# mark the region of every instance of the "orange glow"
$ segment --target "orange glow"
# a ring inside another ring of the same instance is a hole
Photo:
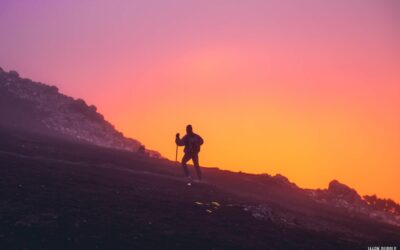
[[[200,156],[200,163],[205,166],[254,173],[282,174],[300,186],[310,188],[324,188],[334,178],[358,190],[360,194],[374,194],[400,202],[400,70],[399,1],[266,1],[155,1],[66,1],[59,0],[35,4],[31,1],[6,1],[0,4],[0,29],[2,33],[0,52],[0,66],[6,69],[16,69],[23,76],[59,86],[61,92],[84,99],[90,104],[95,104],[108,120],[126,135],[139,140],[148,148],[156,150],[169,159],[175,159],[174,137],[176,132],[184,133],[185,126],[190,123],[205,140]]]
[[[226,169],[255,173],[283,174],[301,187],[316,188],[326,187],[331,179],[337,179],[355,188],[362,194],[375,194],[400,200],[398,184],[395,179],[400,173],[399,165],[400,161],[397,150],[400,146],[399,117],[385,108],[385,103],[394,102],[392,89],[379,89],[375,100],[370,91],[357,91],[359,83],[354,79],[347,79],[340,71],[324,73],[322,69],[312,83],[296,74],[283,74],[278,77],[264,72],[262,68],[265,63],[255,58],[244,58],[240,55],[220,49],[209,51],[202,51],[194,55],[186,55],[176,61],[160,66],[160,71],[150,73],[143,77],[148,84],[164,82],[169,82],[165,85],[151,85],[144,105],[137,111],[138,104],[133,103],[115,120],[119,127],[129,135],[142,141],[150,148],[157,149],[166,157],[174,160],[174,133],[184,133],[185,124],[191,123],[196,131],[206,139],[200,156],[202,165],[215,166]],[[325,89],[318,86],[320,79],[328,78],[327,83],[338,81],[341,86],[329,86]],[[339,97],[330,91],[344,91]],[[124,115],[132,112],[131,116]]]

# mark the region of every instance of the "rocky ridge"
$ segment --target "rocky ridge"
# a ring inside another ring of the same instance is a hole
[[[0,117],[2,117],[0,124],[4,126],[21,128],[68,138],[104,147],[112,148],[136,152],[140,150],[143,151],[144,146],[139,141],[126,137],[120,132],[99,113],[94,105],[89,105],[82,99],[75,99],[60,93],[56,86],[51,86],[25,78],[21,78],[19,74],[15,71],[11,71],[7,72],[0,68],[0,92],[1,98]],[[146,154],[152,157],[162,157],[158,152],[150,150],[146,150]]]

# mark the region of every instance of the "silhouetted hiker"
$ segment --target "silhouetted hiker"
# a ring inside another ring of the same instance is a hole
[[[201,180],[202,176],[199,164],[198,154],[200,151],[200,147],[203,143],[204,142],[202,138],[198,135],[194,133],[191,125],[187,125],[186,130],[186,134],[181,140],[178,132],[176,135],[176,139],[175,141],[178,146],[185,146],[184,151],[184,155],[182,159],[182,166],[184,170],[184,173],[186,177],[190,178],[190,174],[188,168],[186,164],[191,158],[192,160],[197,173],[198,179]]]

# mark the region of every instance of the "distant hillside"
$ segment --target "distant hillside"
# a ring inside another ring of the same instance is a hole
[[[1,67],[0,69],[0,125],[4,127],[16,128],[28,131],[51,135],[68,139],[80,141],[100,146],[136,152],[144,146],[139,141],[125,137],[122,133],[116,130],[113,125],[104,119],[103,115],[97,112],[97,108],[93,105],[87,105],[85,101],[81,99],[74,99],[59,92],[57,87],[44,84],[20,77],[16,71],[5,72]],[[149,150],[146,153],[153,157],[161,157],[160,153]]]
[[[334,180],[329,183],[328,189],[320,190],[308,190],[309,194],[316,202],[329,205],[330,206],[341,209],[345,209],[350,215],[359,214],[367,215],[371,219],[384,222],[393,225],[400,226],[400,205],[389,199],[380,199],[375,195],[371,196],[367,195],[362,197],[357,193],[357,191],[343,184],[336,180]]]

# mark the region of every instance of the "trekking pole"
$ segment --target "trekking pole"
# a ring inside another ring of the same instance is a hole
[[[178,160],[177,162],[178,156],[178,145],[176,145],[176,157],[175,161],[177,164]]]

